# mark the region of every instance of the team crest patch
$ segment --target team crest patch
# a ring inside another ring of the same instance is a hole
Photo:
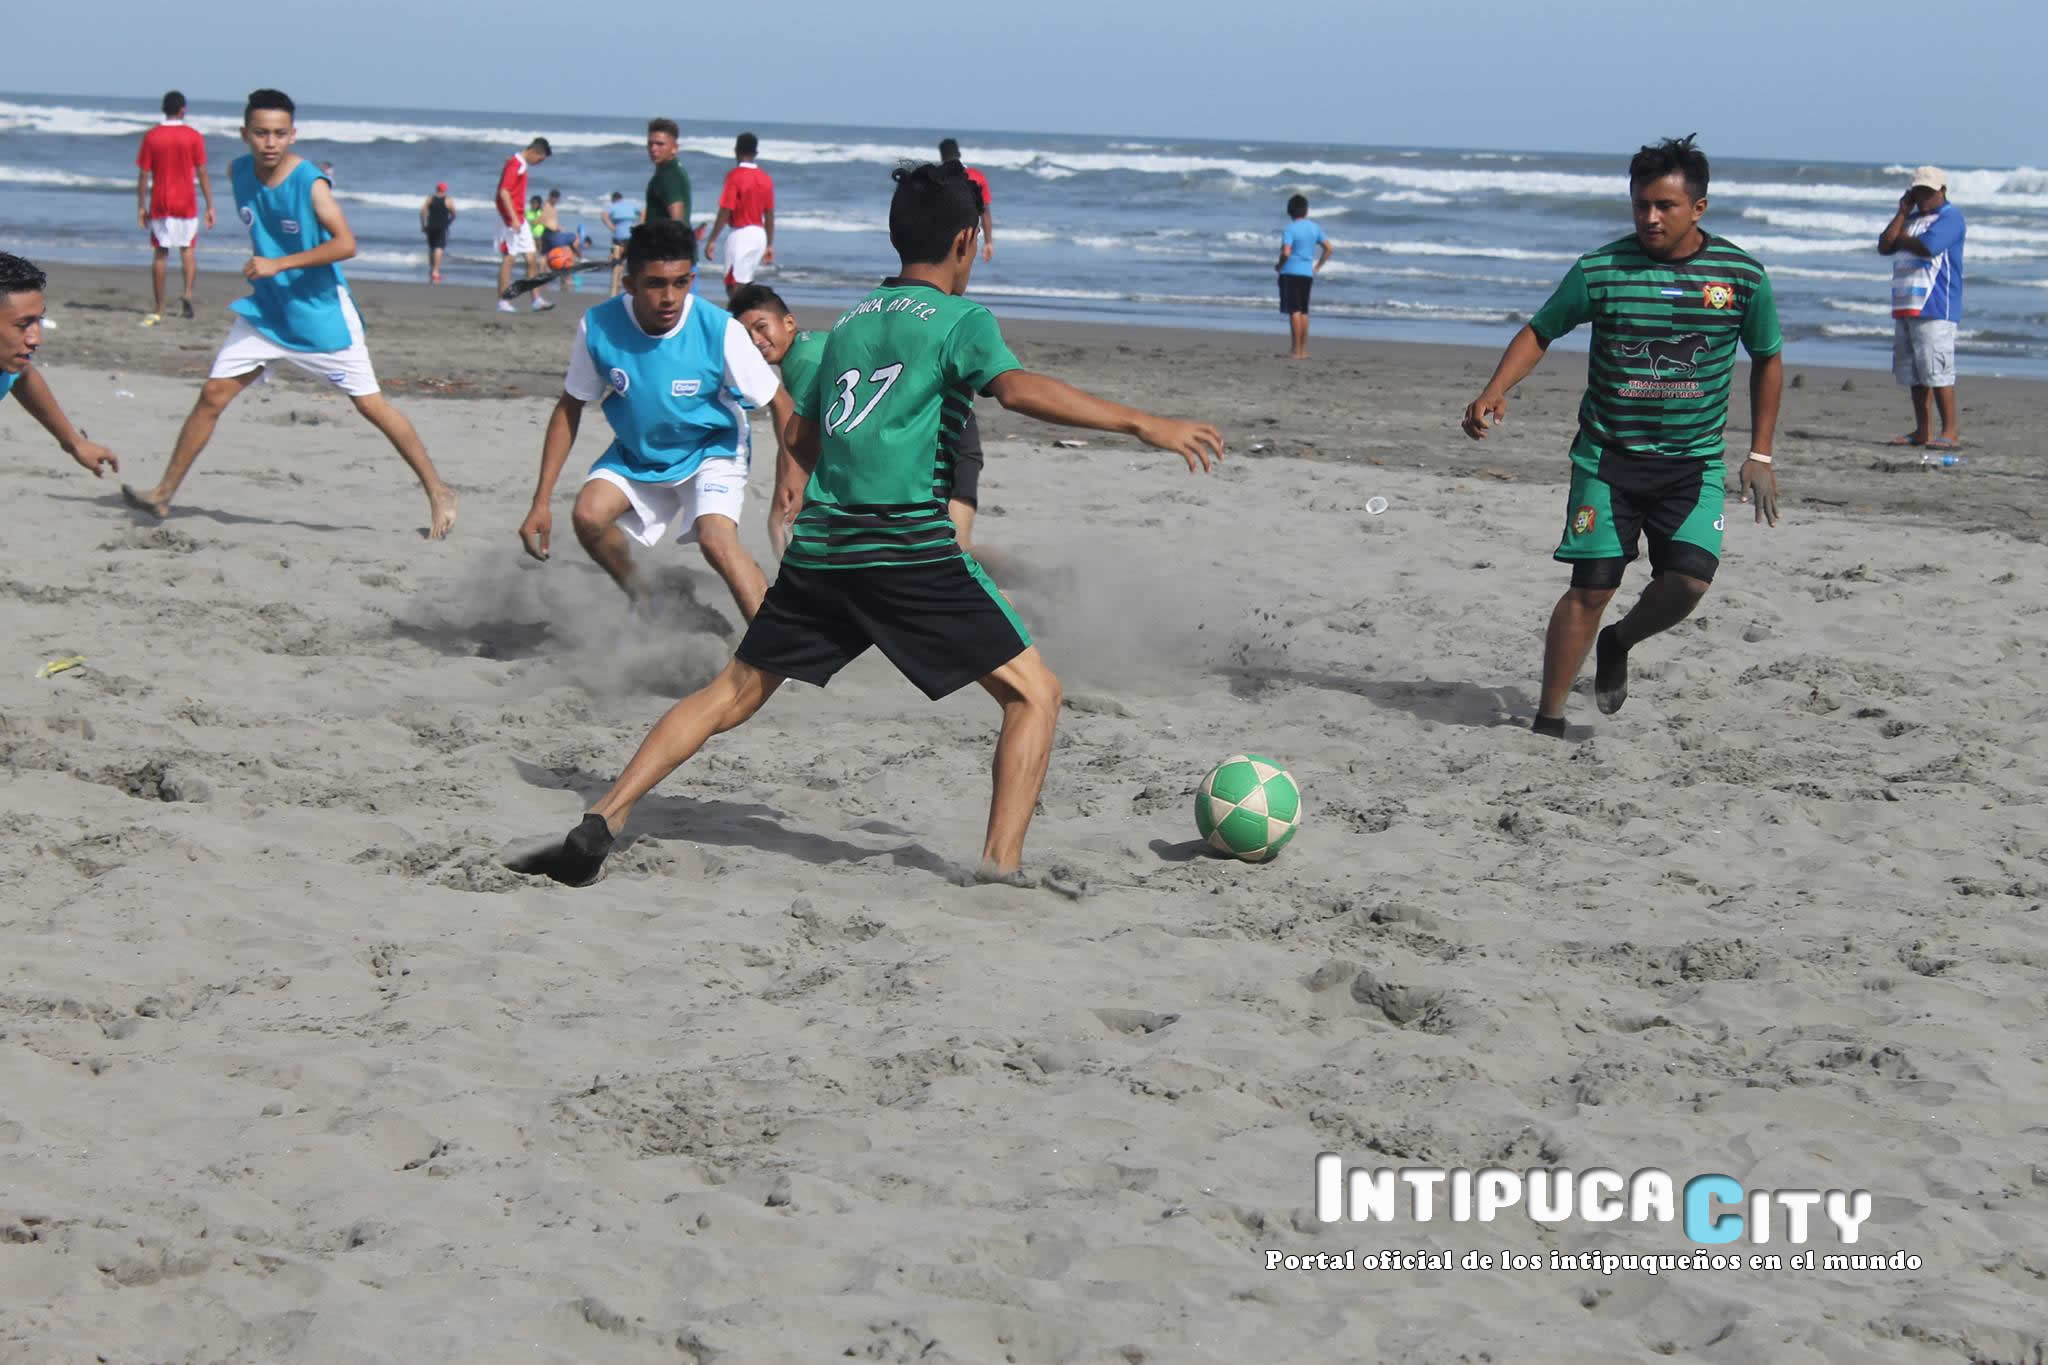
[[[609,373],[609,379],[610,385],[616,393],[622,396],[626,394],[630,386],[629,376],[620,368],[612,368]]]
[[[244,205],[239,208],[239,215],[245,226],[253,226],[254,218],[253,210],[249,205]]]
[[[1590,505],[1583,505],[1576,510],[1572,520],[1572,533],[1577,536],[1583,536],[1591,532],[1597,524],[1597,509]]]
[[[1731,306],[1734,300],[1734,291],[1731,285],[1718,282],[1709,282],[1702,289],[1703,301],[1707,307],[1717,310],[1724,310]]]
[[[671,392],[673,397],[693,397],[699,393],[701,381],[694,379],[679,379],[673,381]]]

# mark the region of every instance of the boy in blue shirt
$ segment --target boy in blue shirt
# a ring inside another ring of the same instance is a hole
[[[636,202],[626,200],[621,192],[614,191],[605,210],[605,214],[610,232],[611,296],[615,297],[622,291],[625,249],[632,228],[640,216],[640,207]]]
[[[20,406],[39,422],[77,463],[99,478],[108,467],[118,471],[118,460],[109,449],[88,440],[70,423],[42,376],[32,367],[33,355],[42,343],[47,276],[24,258],[0,252],[0,401],[12,393]]]
[[[242,268],[252,293],[230,306],[236,316],[192,412],[186,418],[162,481],[146,492],[122,486],[127,504],[161,519],[229,404],[279,360],[323,379],[348,394],[358,411],[384,434],[421,483],[429,499],[429,538],[445,538],[456,520],[456,495],[440,478],[412,424],[382,396],[364,341],[362,323],[338,264],[356,255],[356,240],[334,196],[328,176],[290,151],[296,136],[294,102],[283,92],[265,87],[249,95],[241,135],[252,153],[233,162],[229,176],[240,216],[251,237],[252,255]]]
[[[1289,199],[1286,209],[1291,222],[1283,229],[1280,253],[1275,268],[1279,275],[1280,311],[1289,317],[1291,336],[1290,359],[1307,359],[1309,297],[1314,279],[1331,255],[1333,248],[1324,231],[1308,215],[1308,202],[1305,196],[1297,194]]]
[[[749,470],[751,428],[744,408],[772,407],[777,432],[786,426],[789,405],[776,376],[744,329],[731,315],[692,293],[697,241],[686,221],[665,218],[634,227],[625,254],[627,293],[588,310],[578,327],[561,395],[546,427],[536,497],[518,533],[528,554],[545,562],[550,553],[553,489],[577,436],[583,406],[599,400],[616,438],[587,474],[573,509],[573,529],[586,551],[636,603],[647,595],[626,542],[628,535],[644,547],[658,546],[673,527],[678,543],[697,541],[707,562],[726,582],[743,617],[751,622],[768,587],[760,567],[739,542],[738,528]]]

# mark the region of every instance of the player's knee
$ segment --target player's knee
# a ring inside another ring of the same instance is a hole
[[[1603,612],[1615,594],[1616,588],[1572,586],[1567,593],[1567,599],[1579,611],[1596,613]]]
[[[737,527],[731,520],[719,516],[707,515],[698,519],[694,525],[700,551],[707,563],[716,570],[729,565],[740,552]]]
[[[198,405],[216,416],[224,411],[241,391],[241,384],[233,379],[209,379],[201,388]]]
[[[1710,581],[1685,573],[1674,571],[1663,576],[1664,580],[1672,585],[1670,590],[1680,594],[1685,598],[1690,606],[1695,606],[1705,597],[1710,587]]]
[[[592,546],[603,537],[613,524],[613,518],[605,515],[603,511],[579,499],[571,514],[572,527],[579,541],[587,547]]]

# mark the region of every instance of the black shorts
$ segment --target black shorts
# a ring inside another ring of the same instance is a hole
[[[1573,566],[1572,585],[1580,588],[1611,589],[1620,585],[1624,566],[1636,558],[1638,539],[1646,534],[1654,576],[1673,571],[1711,583],[1717,571],[1723,532],[1724,468],[1721,461],[1602,453],[1596,462],[1575,451],[1564,535],[1554,557]]]
[[[426,241],[430,249],[445,249],[447,242],[447,229],[443,228],[438,230],[429,228],[425,230]]]
[[[737,650],[739,660],[768,674],[821,686],[872,644],[933,701],[994,672],[1032,646],[1030,635],[996,587],[970,557],[912,566],[823,570],[783,565]]]
[[[1283,314],[1308,313],[1311,288],[1314,282],[1314,275],[1283,274],[1279,275],[1280,310]]]
[[[959,434],[953,457],[953,474],[949,500],[960,500],[972,507],[978,507],[978,483],[985,461],[983,448],[975,415],[970,408]]]

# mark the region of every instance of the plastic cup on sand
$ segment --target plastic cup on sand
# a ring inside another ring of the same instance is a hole
[[[1388,510],[1389,502],[1384,496],[1373,496],[1366,502],[1365,509],[1369,515],[1376,516],[1383,514]]]

